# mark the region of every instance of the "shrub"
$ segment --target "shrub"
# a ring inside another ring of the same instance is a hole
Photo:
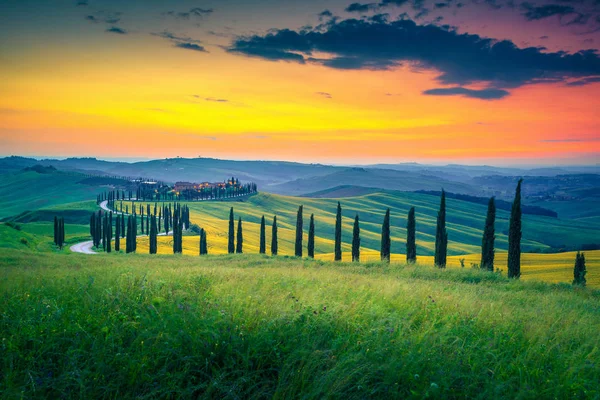
[[[26,245],[28,244],[28,240],[26,238],[22,237],[20,239],[20,243]]]

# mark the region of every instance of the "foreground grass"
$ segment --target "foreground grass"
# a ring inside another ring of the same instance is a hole
[[[0,249],[0,323],[2,359],[0,390],[6,397],[156,398],[177,397],[228,398],[395,398],[418,397],[450,398],[463,397],[494,398],[590,398],[599,397],[600,363],[597,336],[600,326],[600,292],[563,285],[510,281],[499,275],[469,269],[439,270],[422,266],[330,263],[282,257],[273,258],[254,255],[193,257],[180,256],[41,254]]]

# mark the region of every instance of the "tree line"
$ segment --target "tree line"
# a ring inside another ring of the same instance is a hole
[[[173,237],[173,253],[182,253],[183,231],[190,228],[189,207],[177,203],[159,206],[156,203],[152,214],[150,204],[136,206],[132,203],[133,215],[128,216],[127,243],[127,252],[135,252],[137,231],[137,208],[141,216],[142,234],[144,234],[144,210],[146,210],[146,232],[150,237],[150,254],[157,253],[157,236],[161,230],[161,220],[167,235],[172,231]],[[522,218],[521,203],[521,178],[517,185],[511,209],[508,243],[508,278],[520,278],[521,260]],[[480,269],[494,272],[495,247],[495,228],[496,208],[494,196],[489,199],[482,239]],[[448,239],[448,231],[446,225],[446,192],[442,190],[436,224],[434,263],[437,268],[445,268],[447,263]],[[229,254],[242,254],[244,245],[243,222],[240,216],[237,221],[237,229],[233,206],[229,213],[227,250]],[[99,230],[94,239],[94,244],[97,248],[102,242],[105,250],[110,253],[110,238],[112,234],[112,212],[104,215],[104,223],[99,222],[102,214],[100,210],[96,217],[92,216],[90,224],[92,232]],[[411,264],[417,262],[416,233],[416,210],[412,206],[407,214],[406,233],[406,262]],[[387,208],[382,222],[380,256],[381,261],[389,263],[391,254],[390,209]],[[334,261],[342,261],[342,206],[337,202],[334,238]],[[303,207],[301,204],[297,210],[294,249],[294,254],[298,257],[303,257],[303,240],[304,224]],[[356,213],[352,231],[351,256],[353,262],[360,262],[360,218]],[[578,252],[574,269],[574,284],[585,284],[585,255]],[[310,214],[307,245],[307,256],[314,259],[315,239],[315,225],[314,214]],[[277,217],[274,215],[271,230],[271,255],[276,256],[278,252],[278,234]],[[260,225],[259,254],[266,254],[266,221],[263,214]],[[208,254],[207,233],[202,227],[199,233],[199,255]],[[117,237],[124,232],[124,213],[117,217]],[[104,227],[105,237],[101,233],[100,226]],[[117,238],[115,249],[119,246]]]

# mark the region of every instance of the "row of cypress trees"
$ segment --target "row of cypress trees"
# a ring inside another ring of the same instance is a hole
[[[60,249],[62,249],[64,245],[65,239],[65,235],[64,218],[62,217],[60,218],[56,216],[54,218],[54,227],[53,231],[54,235],[54,244]]]

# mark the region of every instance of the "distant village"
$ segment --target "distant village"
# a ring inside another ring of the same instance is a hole
[[[241,183],[238,178],[232,177],[222,182],[195,182],[179,181],[172,185],[166,184],[162,182],[140,179],[132,181],[137,184],[136,198],[143,200],[170,201],[177,200],[177,201],[212,200],[243,196],[257,192],[257,185],[254,183]]]

